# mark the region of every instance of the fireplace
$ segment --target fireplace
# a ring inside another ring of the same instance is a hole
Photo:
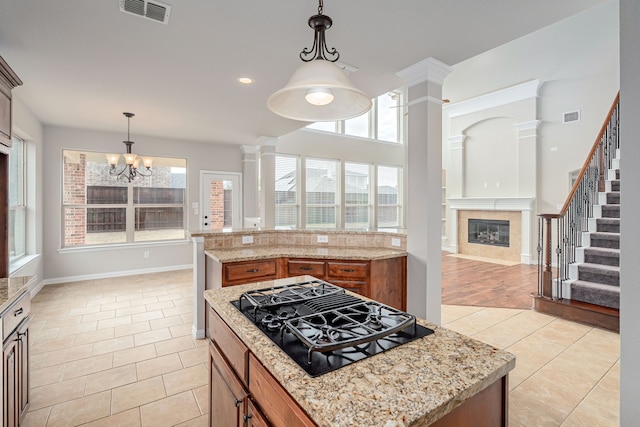
[[[468,218],[468,242],[471,243],[495,246],[509,247],[509,220],[477,219]]]

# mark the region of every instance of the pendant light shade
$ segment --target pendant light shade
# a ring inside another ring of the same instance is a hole
[[[296,120],[316,122],[317,121],[332,121],[346,119],[358,116],[368,111],[372,104],[371,99],[363,92],[352,85],[344,71],[334,63],[320,58],[309,62],[302,63],[293,74],[286,86],[271,95],[267,102],[269,109],[280,116]]]
[[[325,31],[331,27],[333,22],[331,18],[323,14],[323,1],[319,0],[318,14],[310,17],[307,24],[314,30],[314,42],[312,48],[303,50],[300,54],[300,58],[303,62],[292,75],[287,85],[270,96],[267,101],[268,108],[274,113],[289,119],[314,122],[321,121],[332,121],[348,119],[364,114],[371,108],[372,104],[371,100],[365,93],[353,86],[342,68],[335,64],[340,55],[335,48],[327,48],[325,36]]]

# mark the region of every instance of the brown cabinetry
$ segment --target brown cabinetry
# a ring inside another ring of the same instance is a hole
[[[289,258],[275,258],[259,260],[232,262],[225,263],[209,262],[207,274],[211,276],[207,281],[213,283],[212,287],[227,286],[305,275],[313,276],[364,296],[402,310],[406,310],[406,256],[366,261],[352,260]]]
[[[208,310],[210,369],[210,407],[209,416],[210,426],[247,426],[260,427],[316,426],[292,399],[282,387],[249,351],[242,342],[210,306]]]
[[[3,327],[3,373],[2,402],[3,426],[10,427],[18,426],[21,420],[26,413],[29,403],[29,332],[28,328],[30,319],[29,314],[30,302],[29,293],[26,292],[13,304],[1,314]]]
[[[264,280],[269,280],[276,279],[280,277],[279,259],[267,259],[256,261],[246,261],[223,264],[223,277],[222,286],[227,286],[254,282]]]

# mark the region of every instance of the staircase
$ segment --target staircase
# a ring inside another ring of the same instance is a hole
[[[538,292],[532,295],[534,309],[541,312],[619,332],[620,280],[620,181],[619,99],[618,94],[565,202],[559,213],[538,213]]]
[[[593,216],[588,222],[588,231],[583,233],[582,240],[582,247],[576,248],[576,263],[569,265],[569,280],[564,281],[563,285],[564,289],[563,295],[570,299],[613,309],[619,309],[620,299],[620,284],[619,279],[620,267],[620,187],[619,148],[613,163],[615,169],[609,169],[605,192],[598,193],[598,204],[594,205]]]

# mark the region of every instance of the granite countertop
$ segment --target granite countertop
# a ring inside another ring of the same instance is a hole
[[[280,245],[276,246],[258,246],[246,248],[225,248],[205,250],[205,254],[219,262],[230,262],[245,261],[283,257],[317,259],[326,259],[363,260],[363,261],[380,259],[393,258],[407,255],[407,251],[384,248],[367,248],[339,247],[287,246]]]
[[[419,319],[418,323],[435,330],[433,334],[315,378],[309,376],[230,303],[248,290],[311,280],[310,275],[204,291],[206,300],[288,392],[319,426],[374,426],[395,427],[431,424],[454,409],[466,400],[501,378],[515,367],[515,356],[509,353],[465,336]]]
[[[23,276],[25,277],[5,278],[0,278],[0,314],[8,307],[21,295],[28,290],[28,285],[33,276]]]

